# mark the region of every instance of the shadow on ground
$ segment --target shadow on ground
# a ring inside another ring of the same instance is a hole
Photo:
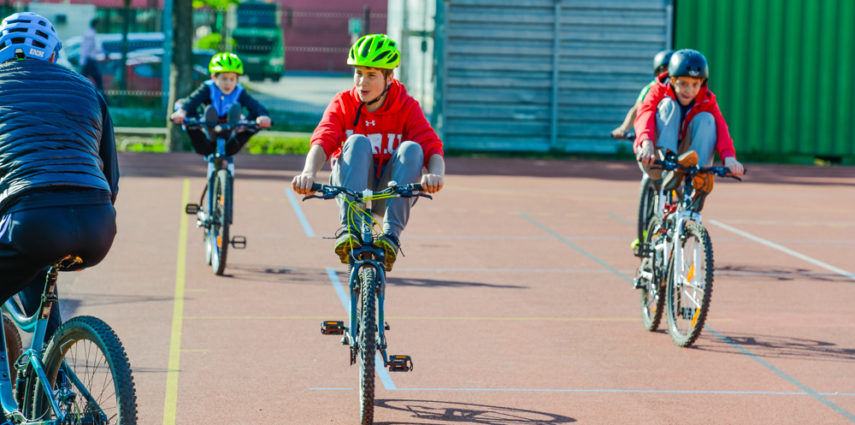
[[[577,422],[572,418],[560,415],[542,412],[478,404],[441,401],[398,400],[375,400],[375,417],[385,409],[410,412],[413,422],[375,422],[375,425],[418,425],[429,424],[433,425],[452,424],[512,425],[542,425],[563,424]]]
[[[836,361],[851,362],[855,361],[855,348],[846,348],[833,343],[819,340],[784,336],[740,333],[728,333],[722,335],[726,340],[710,335],[704,337],[694,345],[701,350],[725,353],[744,354],[737,346],[749,351],[753,355],[766,359],[774,358],[783,359],[806,359],[820,361]]]

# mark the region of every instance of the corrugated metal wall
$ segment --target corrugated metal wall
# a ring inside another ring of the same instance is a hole
[[[554,0],[438,0],[436,52],[438,69],[435,120],[448,149],[526,151],[610,152],[628,148],[628,142],[610,140],[609,131],[620,124],[638,92],[652,77],[652,56],[670,44],[671,0],[614,0],[610,1]]]
[[[720,107],[728,123],[738,153],[791,154],[826,156],[850,156],[855,154],[855,145],[852,141],[855,118],[855,84],[853,78],[855,47],[855,3],[851,0],[715,0],[677,0],[676,5],[675,46],[696,48],[706,55],[710,63],[710,87],[717,96]]]

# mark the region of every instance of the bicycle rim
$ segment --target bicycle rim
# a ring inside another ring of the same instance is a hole
[[[662,223],[659,217],[653,216],[648,227],[645,245],[649,248],[648,255],[643,258],[639,269],[652,275],[652,279],[645,279],[641,289],[641,305],[642,321],[646,330],[655,331],[658,327],[661,320],[665,294],[665,280],[663,251],[655,249],[657,245],[664,243],[664,234],[660,233]]]
[[[45,372],[57,398],[67,424],[103,424],[136,425],[137,417],[135,388],[128,359],[120,340],[109,326],[98,318],[82,316],[71,319],[62,325],[46,347],[44,356]],[[56,419],[43,393],[40,386],[35,386],[32,398],[34,418],[42,420]]]
[[[682,245],[682,258],[675,258],[675,261],[682,261],[683,269],[681,276],[675,276],[673,263],[669,269],[667,291],[669,333],[675,344],[684,347],[690,346],[700,335],[708,313],[713,287],[713,273],[714,269],[712,245],[706,230],[698,223],[692,222],[687,224]]]
[[[358,340],[359,344],[360,390],[360,424],[365,425],[373,424],[375,377],[376,325],[375,270],[370,267],[363,267],[360,272],[361,285],[360,290],[360,301],[359,318],[360,324]]]

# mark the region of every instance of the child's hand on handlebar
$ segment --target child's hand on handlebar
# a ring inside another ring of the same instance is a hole
[[[268,128],[271,126],[272,122],[269,116],[260,116],[256,118],[256,122],[260,128]]]
[[[170,118],[174,123],[178,124],[183,123],[186,117],[186,113],[187,112],[182,109],[180,109],[171,114]]]
[[[636,155],[638,161],[645,165],[652,165],[656,159],[655,151],[653,143],[651,140],[647,139],[642,142],[641,146]]]
[[[444,180],[443,176],[436,174],[423,174],[420,185],[421,184],[424,191],[428,193],[435,193],[442,189],[444,185]]]
[[[313,193],[312,188],[315,179],[313,175],[307,174],[300,174],[295,176],[292,180],[292,190],[302,195],[309,195]]]
[[[728,157],[724,159],[725,165],[729,170],[732,175],[738,177],[744,175],[744,166],[734,157]]]

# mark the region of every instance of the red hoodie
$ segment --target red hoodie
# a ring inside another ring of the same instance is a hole
[[[697,114],[703,112],[709,112],[714,117],[717,137],[715,148],[722,161],[726,158],[736,156],[732,140],[726,123],[717,104],[715,95],[707,87],[705,82],[695,98],[694,103],[683,121],[678,139],[682,140],[685,136],[688,125]],[[663,73],[657,78],[657,82],[652,86],[639,107],[638,114],[634,124],[635,131],[637,135],[633,148],[637,152],[643,140],[650,140],[656,143],[656,116],[658,105],[662,99],[666,96],[678,101],[669,82],[669,77],[667,73]]]
[[[393,80],[384,103],[378,110],[369,113],[360,99],[356,87],[338,93],[327,107],[319,124],[312,135],[311,145],[320,145],[331,160],[340,156],[343,143],[351,134],[362,134],[370,139],[374,152],[374,161],[381,165],[390,159],[392,154],[403,141],[413,141],[422,146],[426,166],[430,157],[435,154],[443,155],[442,142],[430,125],[417,101],[407,94],[404,85],[397,80]],[[359,111],[358,122],[354,123],[357,118],[357,111]]]

